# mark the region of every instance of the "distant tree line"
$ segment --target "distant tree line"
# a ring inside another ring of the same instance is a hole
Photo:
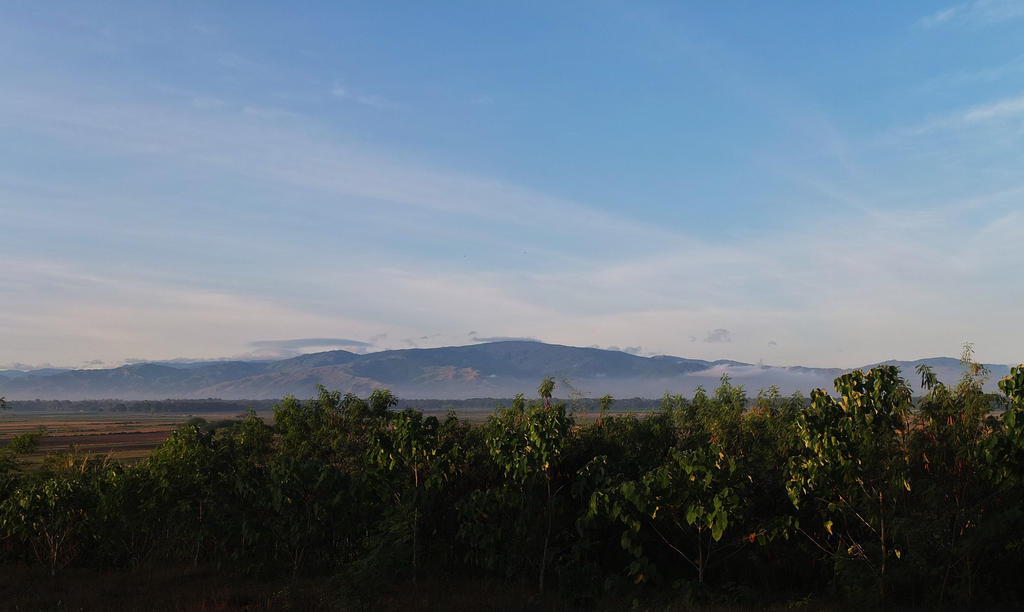
[[[269,412],[279,400],[228,400],[211,398],[205,399],[124,400],[116,399],[73,400],[11,400],[6,403],[11,410],[22,412],[109,412],[114,413],[123,412],[192,414],[199,413],[245,413],[250,409],[260,412]]]
[[[6,407],[17,412],[47,412],[60,413],[83,412],[133,412],[157,414],[163,413],[186,414],[218,413],[222,414],[235,413],[243,414],[251,409],[259,413],[269,413],[280,400],[228,400],[211,398],[205,399],[124,400],[118,399],[70,400],[13,400],[6,402]],[[409,408],[425,413],[444,414],[451,409],[460,415],[473,414],[489,414],[497,405],[510,403],[513,398],[473,398],[465,399],[399,399],[398,410]],[[637,398],[616,399],[614,406],[616,412],[649,412],[660,407],[662,399]],[[601,398],[574,397],[566,400],[569,413],[598,413],[601,407]]]
[[[450,414],[438,418],[410,408],[398,411],[396,397],[381,389],[364,398],[324,390],[307,402],[288,397],[275,405],[272,427],[254,413],[235,423],[204,430],[198,422],[182,427],[144,461],[130,467],[98,456],[52,455],[36,470],[23,470],[18,458],[39,441],[31,435],[16,438],[0,450],[0,562],[39,564],[55,574],[71,566],[117,571],[161,564],[204,566],[267,577],[320,575],[339,585],[346,597],[371,607],[380,593],[422,580],[497,580],[556,597],[568,607],[611,601],[705,604],[783,605],[800,601],[835,602],[856,607],[1003,607],[1024,602],[1024,584],[1018,578],[1024,542],[1024,366],[1014,367],[994,395],[983,392],[985,372],[966,352],[964,377],[955,384],[942,384],[927,367],[917,371],[927,392],[916,400],[894,366],[847,373],[835,380],[835,394],[784,397],[772,388],[752,398],[726,377],[711,393],[699,388],[693,397],[667,396],[649,413],[615,413],[612,397],[601,398],[595,419],[578,422],[545,379],[535,401],[519,395],[475,425]]]
[[[459,415],[482,414],[487,415],[494,411],[494,407],[500,405],[508,405],[514,398],[472,398],[459,400],[441,399],[398,399],[398,409],[413,409],[424,413],[445,414],[450,410]],[[656,399],[635,397],[614,400],[614,412],[621,413],[629,412],[646,413],[659,409],[662,403],[661,397]],[[580,415],[597,415],[602,409],[602,398],[572,397],[563,400],[569,413]]]

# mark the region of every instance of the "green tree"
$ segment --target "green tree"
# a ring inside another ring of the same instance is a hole
[[[965,344],[961,360],[963,375],[957,385],[950,387],[940,382],[928,366],[922,365],[916,368],[926,393],[918,400],[909,442],[915,501],[906,527],[916,545],[911,551],[910,561],[918,573],[910,578],[918,582],[940,582],[940,587],[931,590],[939,606],[946,605],[951,587],[959,586],[960,603],[970,605],[980,555],[995,542],[992,534],[978,528],[986,525],[986,516],[995,514],[999,505],[993,503],[998,492],[994,475],[999,468],[990,449],[991,414],[994,398],[982,390],[988,371],[973,360],[972,345]]]
[[[152,526],[163,531],[164,554],[188,554],[184,558],[197,566],[217,533],[210,521],[216,518],[215,498],[224,491],[218,486],[215,456],[216,444],[213,432],[204,433],[194,426],[184,426],[176,431],[141,464],[152,480],[154,498],[160,511],[157,515],[159,523]]]
[[[14,437],[0,449],[0,504],[2,504],[25,478],[25,461],[20,457],[31,453],[37,449],[41,439],[45,432],[45,428],[40,427],[36,431],[24,433]]]
[[[854,371],[835,379],[835,387],[841,398],[837,400],[818,388],[812,393],[810,408],[797,419],[797,429],[804,451],[790,459],[790,479],[788,489],[793,504],[798,508],[807,505],[814,507],[822,519],[822,530],[814,535],[801,531],[826,552],[830,549],[823,541],[831,543],[831,553],[837,562],[854,560],[862,562],[871,568],[883,601],[886,593],[885,580],[891,557],[900,558],[901,551],[894,547],[893,520],[910,487],[905,439],[911,402],[910,389],[895,366],[879,366],[866,373]]]
[[[553,515],[553,501],[563,486],[555,482],[559,462],[572,434],[573,419],[566,414],[566,405],[549,403],[555,382],[549,376],[540,384],[539,392],[545,403],[527,403],[521,395],[516,397],[511,408],[501,408],[488,420],[486,443],[492,459],[500,468],[506,477],[514,483],[528,496],[538,479],[543,486],[544,512],[544,529],[538,567],[538,589],[543,592],[549,552]]]
[[[638,582],[657,578],[681,559],[693,570],[697,583],[703,585],[709,568],[716,562],[724,549],[736,549],[750,542],[748,533],[726,538],[726,530],[739,525],[747,508],[746,490],[751,480],[745,469],[740,444],[747,398],[742,387],[732,385],[728,376],[723,376],[719,386],[711,396],[698,387],[692,402],[680,396],[665,395],[660,412],[647,418],[653,425],[660,421],[670,424],[668,444],[655,443],[662,451],[643,460],[639,473],[622,479],[610,479],[591,496],[588,519],[600,514],[618,522],[623,528],[620,544],[632,556],[627,572]],[[673,558],[666,560],[658,551],[668,551]]]
[[[602,423],[608,416],[614,403],[613,397],[609,394],[606,394],[599,399],[599,411],[598,424]]]
[[[458,467],[461,450],[457,436],[453,435],[459,425],[454,413],[450,412],[443,423],[433,416],[425,418],[421,412],[409,408],[391,417],[387,427],[379,431],[375,437],[370,451],[376,464],[387,472],[398,476],[398,485],[392,497],[400,507],[410,507],[412,516],[409,527],[411,538],[411,562],[415,581],[418,571],[418,539],[422,499],[425,493],[439,488],[454,475]]]
[[[546,376],[538,387],[538,396],[543,399],[545,407],[549,407],[555,385],[555,380],[550,376]]]
[[[70,564],[90,548],[92,538],[95,533],[96,483],[105,467],[103,460],[86,457],[73,450],[69,453],[48,456],[39,471],[24,480],[11,494],[0,509],[0,532],[20,543],[31,552],[36,560],[47,565],[52,576]]]
[[[325,567],[338,556],[344,558],[355,550],[359,530],[379,508],[364,489],[356,486],[366,480],[367,456],[373,437],[386,420],[388,402],[383,392],[378,394],[374,407],[351,394],[343,396],[337,391],[331,392],[320,386],[317,396],[305,402],[289,397],[274,407],[274,418],[278,441],[268,466],[270,485],[270,507],[275,516],[271,528],[272,537],[286,558],[294,576],[309,564],[316,562]]]
[[[628,572],[640,583],[658,570],[649,551],[644,547],[644,532],[649,530],[659,542],[694,569],[699,584],[703,584],[708,566],[717,551],[727,528],[738,519],[742,508],[741,490],[742,480],[737,473],[736,462],[712,446],[698,449],[671,448],[665,463],[645,473],[638,479],[624,482],[610,491],[596,492],[591,501],[591,512],[604,514],[620,522],[626,527],[621,536],[621,546],[634,556]]]

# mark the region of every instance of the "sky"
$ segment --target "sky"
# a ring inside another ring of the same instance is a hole
[[[366,351],[465,344],[507,338],[766,364],[853,367],[883,360],[958,355],[965,341],[989,364],[1024,361],[1024,0],[823,3],[485,2],[260,3],[0,2],[0,367],[107,367],[139,360],[271,357],[332,348]]]

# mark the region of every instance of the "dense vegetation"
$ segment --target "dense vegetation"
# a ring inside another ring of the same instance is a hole
[[[38,441],[32,434],[16,438],[0,450],[0,563],[9,568],[33,564],[55,574],[85,567],[100,571],[132,571],[157,565],[212,567],[229,575],[253,575],[269,579],[321,577],[347,602],[374,606],[383,592],[423,583],[489,581],[566,606],[711,602],[775,605],[804,601],[920,608],[1002,605],[1024,601],[1024,586],[1016,580],[1024,537],[1024,366],[1013,368],[996,395],[983,392],[984,370],[967,353],[963,378],[955,385],[942,384],[926,367],[918,372],[928,393],[916,399],[891,365],[836,378],[834,396],[818,389],[809,397],[783,397],[772,389],[751,398],[726,378],[711,394],[699,389],[694,397],[665,396],[658,409],[645,414],[615,413],[612,398],[601,398],[598,418],[579,423],[552,395],[554,382],[546,378],[535,401],[518,396],[479,425],[396,408],[396,397],[380,389],[365,399],[324,390],[307,402],[288,397],[275,406],[272,427],[255,414],[220,429],[186,424],[137,466],[71,453],[49,457],[38,471],[19,469],[19,457]]]

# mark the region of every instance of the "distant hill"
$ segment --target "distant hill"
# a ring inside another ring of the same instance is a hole
[[[459,399],[483,397],[507,397],[520,392],[532,395],[545,375],[557,380],[556,394],[563,397],[575,392],[592,398],[608,393],[618,397],[659,397],[667,392],[690,395],[699,384],[711,390],[725,373],[753,394],[773,384],[786,394],[821,387],[831,390],[833,379],[846,371],[838,368],[780,367],[749,364],[728,360],[709,361],[671,356],[642,357],[619,351],[567,346],[528,341],[505,341],[443,348],[394,350],[360,354],[340,350],[309,354],[277,361],[218,361],[183,363],[170,361],[133,364],[111,369],[15,371],[0,371],[0,394],[10,400],[115,398],[133,400],[174,398],[273,399],[289,394],[304,398],[315,395],[317,385],[362,395],[383,387],[406,399]],[[914,368],[921,362],[931,366],[943,381],[953,383],[960,377],[960,362],[951,358],[883,362],[899,366],[907,380],[918,383]],[[993,381],[1007,374],[1008,365],[989,365]]]
[[[0,370],[0,379],[13,379],[20,378],[31,375],[47,375],[65,372],[71,370],[67,368],[39,368],[41,369],[27,370]]]

